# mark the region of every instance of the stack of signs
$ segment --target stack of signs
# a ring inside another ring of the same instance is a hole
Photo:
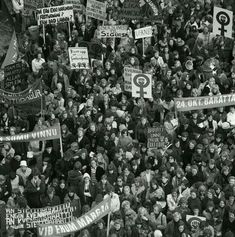
[[[24,79],[24,73],[25,73],[27,69],[26,65],[21,62],[17,62],[13,64],[11,64],[9,65],[4,67],[4,88],[5,90],[9,89],[13,86],[16,86],[21,84],[23,79]]]
[[[67,50],[69,51],[69,56],[71,69],[88,69],[90,68],[89,63],[88,51],[86,47],[71,47]]]
[[[152,76],[151,74],[137,73],[133,73],[131,74],[132,90],[132,97],[150,98],[152,98]]]
[[[23,16],[32,16],[34,11],[36,11],[37,7],[37,0],[24,0],[24,8],[23,13],[22,11]]]
[[[216,7],[214,7],[213,22],[213,32],[215,35],[219,35],[233,39],[232,35],[233,21],[233,12],[222,8]]]
[[[94,18],[98,20],[105,21],[106,19],[106,3],[101,2],[94,0],[87,0],[86,12],[86,16],[89,17]]]
[[[79,1],[81,0],[65,0],[64,3],[67,4],[72,4],[75,11],[84,12],[85,12],[85,6]]]
[[[152,128],[148,128],[147,135],[148,140],[147,145],[148,148],[154,148],[156,149],[165,147],[166,143],[168,143],[168,139],[166,142],[166,137],[168,138],[166,131],[164,126],[159,123],[155,123],[157,124],[153,127]]]
[[[132,73],[142,73],[142,71],[141,70],[129,67],[124,67],[124,71],[123,75],[124,81],[124,90],[130,92],[132,92],[132,86],[131,79]]]
[[[72,4],[66,4],[68,5],[63,5],[59,6],[51,7],[37,9],[38,26],[39,25],[56,24],[70,22],[70,21],[74,21],[73,6]]]
[[[146,26],[148,27],[140,28],[135,30],[135,39],[145,38],[152,37],[152,35],[153,31],[152,26]]]
[[[100,28],[98,32],[98,38],[124,38],[128,36],[128,26],[126,25],[112,25],[114,26],[108,25],[110,26],[100,26]]]

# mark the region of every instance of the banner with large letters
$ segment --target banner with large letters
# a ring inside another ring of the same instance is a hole
[[[20,209],[6,208],[5,211],[5,225],[6,229],[11,228],[16,229],[23,228],[27,229],[32,228],[36,228],[41,224],[61,224],[70,222],[73,218],[73,215],[74,207],[71,206],[70,203],[67,203],[56,206],[44,207],[45,208]]]
[[[48,128],[40,130],[27,133],[22,133],[14,135],[8,136],[0,136],[0,142],[23,142],[36,141],[40,140],[41,141],[48,140],[59,139],[61,138],[61,134],[60,125],[58,122],[58,124]]]
[[[68,223],[62,224],[42,225],[41,224],[38,228],[38,236],[41,237],[47,237],[62,236],[66,236],[70,234],[85,228],[95,222],[107,215],[111,210],[111,200],[112,199],[109,198],[105,199],[100,203],[89,211],[80,217]]]
[[[36,82],[30,87],[23,91],[18,93],[14,93],[10,92],[0,89],[0,94],[1,100],[0,100],[2,103],[17,104],[26,104],[31,102],[35,102],[37,100],[41,100],[43,96],[41,85],[41,83],[39,80]]]
[[[215,108],[218,107],[235,105],[235,94],[225,94],[221,95],[209,96],[197,97],[177,98],[174,99],[175,103],[175,107],[177,111],[187,111],[203,109]]]

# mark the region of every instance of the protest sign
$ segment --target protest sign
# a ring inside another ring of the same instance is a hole
[[[71,69],[89,69],[89,62],[88,51],[86,47],[71,47],[67,50],[69,51],[69,56]]]
[[[136,73],[132,73],[131,77],[132,85],[132,97],[153,98],[152,97],[152,75],[150,74]]]
[[[80,0],[65,0],[64,3],[67,4],[72,4],[73,5],[73,9],[77,11],[81,11],[84,12],[85,11],[85,7],[81,2]]]
[[[147,129],[147,139],[148,137],[147,143],[147,147],[150,148],[162,148],[169,142],[167,141],[166,143],[166,137],[168,138],[166,131],[164,126],[159,123],[156,123],[155,126]]]
[[[132,92],[132,88],[131,77],[132,73],[142,73],[142,71],[141,70],[129,67],[124,67],[124,71],[123,75],[124,79],[124,90],[130,92]]]
[[[187,111],[203,109],[215,108],[218,107],[235,105],[235,94],[225,94],[221,95],[210,96],[198,97],[194,97],[180,98],[176,98],[174,99],[175,103],[175,106],[178,111]]]
[[[89,18],[90,17],[100,20],[105,21],[106,19],[106,3],[101,2],[94,0],[88,0],[87,3],[86,10],[86,14]]]
[[[108,26],[100,26],[100,28],[98,32],[98,38],[108,38],[112,37],[119,38],[124,38],[128,36],[128,26],[126,25],[115,25],[111,26],[112,25]]]
[[[89,211],[80,217],[68,223],[64,224],[46,225],[42,225],[38,227],[38,236],[41,237],[65,236],[82,229],[85,228],[95,222],[107,215],[107,214],[111,212],[111,201],[110,197],[106,199],[105,199],[100,203]]]
[[[24,228],[28,229],[31,228],[35,228],[39,226],[37,225],[44,224],[60,224],[67,223],[71,221],[72,221],[73,215],[74,207],[71,207],[70,203],[66,203],[56,206],[46,207],[42,208],[24,209],[20,209],[6,208],[5,213],[5,225],[7,229],[11,227],[11,228],[15,229]]]
[[[159,12],[158,10],[158,6],[156,5],[158,5],[156,0],[145,0],[145,1],[150,7],[154,16],[157,16]]]
[[[61,138],[61,134],[60,125],[58,124],[51,127],[44,129],[27,133],[22,133],[14,135],[4,136],[0,136],[0,142],[7,142],[5,141],[12,142],[23,142],[36,141],[40,140],[41,141],[57,139],[59,139]]]
[[[150,37],[152,37],[153,29],[152,31],[152,26],[146,26],[148,27],[140,28],[135,30],[135,39],[145,38]]]
[[[190,227],[191,227],[191,231],[195,233],[196,232],[199,230],[200,224],[202,221],[206,221],[206,218],[205,217],[197,216],[190,215],[186,215],[186,220]]]
[[[219,35],[233,39],[232,35],[233,17],[233,12],[219,7],[214,6],[213,23],[213,33],[217,35]]]
[[[27,68],[26,65],[21,62],[16,62],[16,63],[5,66],[4,71],[4,89],[9,89],[13,86],[20,85],[24,77],[24,72],[25,72]]]
[[[38,25],[55,24],[63,23],[73,21],[74,19],[73,9],[73,5],[71,4],[66,4],[68,5],[63,5],[59,6],[51,7],[37,9],[37,11]]]
[[[22,11],[23,16],[32,16],[34,11],[36,11],[37,7],[37,0],[24,0],[24,6],[23,13]]]

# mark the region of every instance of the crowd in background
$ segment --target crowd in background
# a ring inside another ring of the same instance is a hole
[[[234,40],[212,34],[213,9],[214,5],[235,11],[234,1],[204,0],[181,1],[156,0],[161,16],[160,22],[122,19],[117,15],[124,5],[124,0],[107,0],[107,25],[128,25],[128,37],[119,39],[97,39],[97,32],[104,22],[87,17],[85,12],[76,12],[74,22],[70,22],[71,35],[69,35],[68,24],[45,25],[45,43],[41,25],[37,38],[28,31],[29,24],[22,15],[23,0],[12,0],[13,6],[12,17],[17,35],[21,61],[28,66],[28,70],[21,85],[12,87],[10,92],[18,92],[30,86],[37,80],[42,80],[45,99],[45,107],[42,113],[31,115],[14,109],[8,104],[1,104],[0,131],[1,136],[12,135],[24,132],[37,131],[60,123],[63,148],[62,157],[59,141],[4,142],[1,147],[0,164],[0,203],[2,207],[15,208],[37,208],[57,205],[68,202],[75,207],[74,216],[78,217],[85,213],[109,195],[112,199],[112,210],[109,237],[200,237],[235,237],[235,105],[216,108],[179,112],[175,110],[174,98],[221,95],[235,93],[235,75]],[[131,93],[124,91],[123,67],[139,69],[153,76],[152,99],[133,98]],[[81,41],[99,44],[97,51],[91,58],[89,49],[90,69],[71,70],[68,55],[68,47],[78,46]],[[157,123],[162,124],[166,130],[168,143],[158,149],[148,149],[147,144],[147,129]],[[81,237],[106,237],[107,218],[103,218],[99,222],[73,235]],[[153,26],[153,38],[142,41],[134,39],[134,30],[148,25]],[[23,229],[15,230],[10,228],[1,236],[37,236],[36,231]],[[186,220],[188,215],[204,217],[199,226],[191,224]],[[63,1],[51,1],[50,6],[63,4]],[[139,1],[144,5],[149,1]]]

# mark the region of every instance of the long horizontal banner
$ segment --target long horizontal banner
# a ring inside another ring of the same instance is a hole
[[[40,140],[40,141],[49,140],[58,139],[61,137],[61,133],[60,126],[58,123],[57,125],[44,129],[27,133],[22,133],[10,136],[0,136],[0,142],[26,142]]]
[[[70,222],[73,218],[73,215],[74,207],[71,206],[70,203],[67,203],[56,206],[42,208],[24,209],[18,209],[6,208],[5,216],[6,228],[10,227],[15,229],[24,228],[28,229],[31,228],[35,228],[42,224],[61,224]]]
[[[195,97],[179,98],[175,98],[175,106],[178,111],[186,111],[202,109],[213,108],[224,106],[228,106],[235,105],[235,94],[225,94],[223,95],[208,96],[200,97]]]
[[[36,101],[37,100],[41,100],[41,99],[43,96],[42,89],[40,85],[40,81],[37,81],[29,88],[19,93],[14,93],[3,90],[0,90],[1,103],[2,102],[13,104],[25,104]]]
[[[65,236],[85,228],[95,222],[107,215],[110,211],[111,207],[111,199],[107,198],[95,207],[91,209],[91,210],[80,217],[75,219],[75,220],[65,224],[56,225],[58,224],[52,225],[42,225],[38,227],[38,236],[41,237]]]

